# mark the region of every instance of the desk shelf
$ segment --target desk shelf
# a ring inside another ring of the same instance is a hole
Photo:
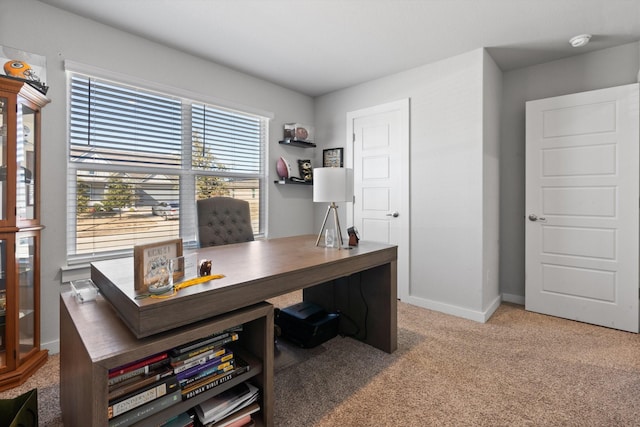
[[[190,399],[175,404],[133,425],[157,425],[168,419],[237,384],[250,379],[261,391],[260,404],[261,410],[257,418],[257,426],[273,426],[273,306],[263,302],[225,314],[138,340],[119,318],[111,305],[100,296],[93,302],[78,305],[68,291],[60,296],[60,329],[61,333],[60,386],[62,415],[65,426],[107,426],[108,386],[107,382],[109,369],[158,353],[235,326],[243,325],[239,340],[233,350],[252,366],[248,372]]]

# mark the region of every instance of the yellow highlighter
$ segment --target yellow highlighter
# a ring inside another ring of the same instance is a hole
[[[216,274],[214,275],[208,275],[195,278],[183,281],[174,285],[171,293],[155,294],[146,294],[137,296],[136,299],[147,297],[154,298],[168,298],[176,295],[178,291],[187,287],[207,282],[211,280],[218,279],[226,277],[221,274]]]

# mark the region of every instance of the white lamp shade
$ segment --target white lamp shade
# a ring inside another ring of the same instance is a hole
[[[346,168],[330,167],[328,168],[313,168],[313,202],[353,202],[353,170]]]

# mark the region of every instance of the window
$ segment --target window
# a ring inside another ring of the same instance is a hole
[[[264,162],[268,119],[264,117],[232,110],[180,97],[87,76],[72,72],[69,82],[69,157],[67,249],[69,262],[130,254],[133,246],[160,240],[181,237],[186,247],[196,245],[197,238],[196,200],[220,194],[250,201],[254,233],[262,235],[265,179]]]

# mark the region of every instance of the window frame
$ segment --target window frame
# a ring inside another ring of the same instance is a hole
[[[80,75],[113,83],[117,85],[129,86],[161,95],[180,99],[182,103],[182,164],[180,168],[144,167],[145,172],[158,174],[175,175],[179,177],[180,222],[179,229],[179,237],[183,239],[185,248],[197,248],[197,219],[195,189],[197,175],[203,175],[243,179],[249,178],[258,180],[259,197],[258,230],[254,230],[255,238],[262,238],[267,234],[268,173],[267,164],[269,148],[269,126],[274,114],[239,104],[234,104],[201,94],[156,83],[120,73],[108,71],[70,61],[65,61],[67,104],[67,117],[66,158],[67,162],[66,203],[66,253],[67,265],[85,264],[92,261],[128,256],[133,254],[133,245],[128,249],[76,254],[76,223],[78,214],[72,201],[76,199],[77,191],[76,180],[78,170],[87,170],[107,172],[132,172],[132,167],[114,164],[109,165],[89,164],[71,160],[71,80],[73,75]],[[201,104],[222,110],[256,118],[261,122],[261,139],[259,147],[259,171],[255,173],[239,173],[193,168],[191,155],[193,123],[191,117],[192,104]]]

